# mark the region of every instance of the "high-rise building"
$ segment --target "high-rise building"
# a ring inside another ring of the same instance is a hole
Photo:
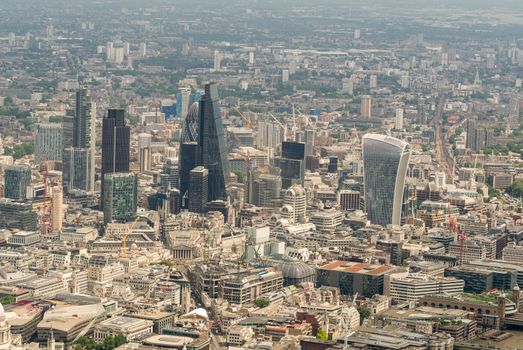
[[[310,156],[314,155],[314,149],[315,135],[315,131],[311,129],[309,129],[304,131],[305,154],[305,156]]]
[[[178,160],[174,158],[167,158],[164,160],[161,178],[162,191],[167,191],[171,189],[179,189],[179,171]]]
[[[64,188],[68,190],[78,189],[88,191],[93,191],[95,183],[95,163],[96,141],[96,104],[91,100],[87,90],[82,88],[77,91],[76,96],[75,116],[73,121],[72,140],[72,145],[64,145],[64,173],[63,177],[64,183]]]
[[[152,144],[152,135],[147,133],[140,133],[138,136],[138,158],[140,166],[140,171],[151,170],[152,156],[151,148]]]
[[[51,229],[53,233],[59,233],[62,229],[63,217],[64,213],[63,208],[63,196],[61,188],[58,186],[54,186],[52,189],[51,201],[52,205],[51,214]]]
[[[119,172],[115,173],[106,173],[103,184],[103,196],[102,201],[103,203],[104,223],[115,221],[122,222],[127,222],[131,220],[136,216],[137,204],[137,192],[138,178],[136,174],[128,172]]]
[[[205,85],[205,92],[200,101],[199,113],[200,119],[199,123],[198,140],[199,162],[204,168],[208,170],[209,178],[208,201],[212,201],[218,199],[226,199],[227,195],[226,190],[230,174],[228,156],[225,141],[225,136],[220,113],[217,86],[213,83]]]
[[[76,189],[86,191],[94,191],[94,176],[91,176],[92,163],[92,154],[89,148],[79,148],[69,147],[64,150],[63,159],[64,159],[63,180],[63,184],[66,191],[71,191]]]
[[[384,226],[391,224],[400,226],[402,204],[407,167],[410,154],[410,148],[409,144],[401,140],[388,136],[376,134],[368,134],[363,137],[362,143],[364,170],[364,184],[365,208],[369,219],[372,223]]]
[[[365,119],[371,119],[372,115],[372,101],[371,96],[366,95],[361,97],[361,104],[360,113],[362,118]]]
[[[221,55],[220,51],[216,50],[215,49],[214,56],[214,71],[220,71],[221,69]]]
[[[176,116],[179,118],[186,118],[188,114],[190,106],[191,90],[190,88],[180,88],[178,93],[176,95]]]
[[[307,201],[306,192],[304,188],[298,185],[294,185],[286,191],[284,199],[284,204],[281,209],[281,215],[292,223],[301,223],[305,222],[306,218],[306,213]]]
[[[397,108],[395,112],[395,129],[400,130],[404,129],[403,128],[403,124],[404,112],[403,108]]]
[[[257,125],[257,131],[256,144],[259,149],[269,148],[273,152],[280,147],[284,139],[285,134],[284,129],[282,126],[270,121],[259,119]]]
[[[31,182],[31,168],[26,165],[13,165],[4,167],[4,192],[5,198],[15,199],[22,200],[27,198],[27,188]]]
[[[294,142],[284,141],[282,144],[282,156],[276,159],[276,165],[280,168],[281,172],[280,174],[282,179],[282,187],[286,189],[297,183],[303,184],[305,169],[305,144],[300,142]]]
[[[376,75],[372,75],[370,76],[369,85],[370,89],[374,89],[377,88],[377,77]]]
[[[183,124],[180,142],[179,163],[179,181],[180,197],[182,201],[181,206],[184,208],[188,208],[188,193],[190,182],[190,171],[196,167],[199,162],[198,155],[198,143],[199,115],[199,103],[195,102],[191,106],[185,119]]]
[[[282,187],[282,181],[280,176],[268,174],[261,174],[253,183],[252,193],[253,191],[252,199],[252,203],[257,206],[262,207],[266,207],[273,208],[278,206],[279,202],[281,203],[280,196],[281,191]]]
[[[62,161],[63,147],[63,132],[61,123],[42,123],[36,125],[35,148],[35,163],[39,164],[43,161]]]
[[[141,42],[139,45],[139,53],[141,57],[146,57],[147,55],[147,44],[145,42]]]
[[[190,171],[189,203],[189,211],[197,213],[203,213],[207,202],[209,185],[209,171],[202,166],[198,166]]]

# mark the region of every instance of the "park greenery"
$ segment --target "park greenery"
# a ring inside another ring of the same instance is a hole
[[[73,350],[112,350],[123,344],[125,344],[127,341],[124,335],[118,334],[118,335],[106,337],[102,343],[96,343],[93,339],[88,337],[82,336],[75,342],[73,346]]]

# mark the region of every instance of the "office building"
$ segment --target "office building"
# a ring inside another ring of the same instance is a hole
[[[39,164],[44,161],[62,161],[63,145],[63,132],[61,123],[41,123],[36,125],[35,146],[35,163]]]
[[[509,262],[518,263],[523,262],[523,246],[519,245],[520,246],[512,244],[505,247],[502,252],[502,260]]]
[[[369,87],[370,89],[374,89],[377,88],[377,76],[375,75],[371,75],[369,78]]]
[[[397,108],[395,112],[395,129],[400,130],[404,129],[403,128],[404,112],[403,108]]]
[[[190,106],[191,89],[189,88],[180,88],[178,93],[176,95],[176,116],[179,118],[186,118],[188,114]]]
[[[334,261],[320,267],[317,272],[317,286],[325,286],[336,287],[340,289],[341,294],[348,295],[353,295],[357,293],[360,296],[370,298],[376,294],[383,294],[384,290],[384,283],[385,275],[393,271],[393,267],[388,265],[374,265],[365,263],[342,261]]]
[[[314,154],[315,133],[315,131],[311,129],[309,129],[304,131],[305,154],[305,156],[313,156]]]
[[[64,214],[63,205],[63,194],[61,188],[57,186],[52,187],[51,202],[52,206],[51,207],[51,229],[53,233],[58,233],[62,230],[63,218]]]
[[[340,209],[346,211],[356,210],[360,210],[361,208],[361,194],[359,191],[351,190],[341,190],[339,193],[339,201]]]
[[[221,61],[222,59],[220,51],[216,50],[214,52],[214,71],[218,71],[217,72],[221,70]]]
[[[125,118],[125,111],[120,109],[110,109],[107,116],[103,119],[102,140],[102,164],[101,168],[102,194],[101,199],[105,198],[103,192],[105,187],[104,180],[106,174],[124,172],[129,172],[130,150],[130,127],[126,125]]]
[[[120,172],[116,173],[110,173],[106,174],[103,185],[103,198],[102,198],[104,218],[104,222],[107,223],[114,221],[125,222],[131,221],[136,215],[137,205],[137,192],[138,178],[136,174],[128,172]]]
[[[252,190],[252,204],[261,207],[266,207],[273,208],[278,207],[281,202],[280,197],[282,186],[282,181],[280,176],[268,174],[261,174],[257,179],[253,181]]]
[[[4,167],[4,194],[5,198],[20,200],[27,199],[27,189],[31,182],[31,168],[26,165],[12,165]]]
[[[194,102],[189,109],[188,113],[183,123],[180,142],[179,163],[179,183],[180,195],[182,203],[181,206],[184,208],[188,208],[188,193],[190,182],[190,171],[196,167],[199,163],[198,142],[199,118],[199,103]]]
[[[294,185],[285,192],[284,203],[280,211],[282,217],[286,218],[291,223],[302,223],[306,221],[306,211],[307,201],[306,192],[304,188],[298,185]]]
[[[360,114],[362,119],[367,119],[367,120],[372,118],[372,100],[371,96],[366,95],[361,97],[361,99]]]
[[[152,135],[147,133],[140,133],[138,136],[138,159],[140,166],[140,172],[151,170],[152,164]]]
[[[258,149],[269,149],[270,154],[273,154],[280,148],[282,143],[285,139],[285,130],[283,126],[275,122],[260,119],[257,124],[256,145]],[[271,155],[270,158],[274,158]]]
[[[117,317],[110,318],[99,323],[94,328],[94,333],[93,337],[96,342],[101,343],[109,336],[121,335],[125,336],[125,339],[129,341],[135,339],[139,339],[144,337],[153,333],[153,321],[124,316],[115,316]]]
[[[387,276],[385,286],[385,295],[390,296],[394,302],[398,303],[415,302],[419,301],[424,295],[443,294],[452,294],[463,293],[465,283],[464,281],[456,278],[446,277],[435,277],[422,274],[399,273]]]
[[[217,86],[213,83],[205,85],[205,92],[200,101],[199,114],[200,118],[198,136],[199,165],[202,165],[208,172],[208,196],[207,201],[212,201],[218,199],[227,199],[226,187],[229,181],[230,172],[224,132],[219,106]]]
[[[38,216],[31,203],[27,202],[19,202],[8,199],[0,199],[0,229],[16,229],[30,231],[38,231]]]
[[[303,184],[305,169],[305,144],[300,142],[292,142],[284,141],[282,144],[282,156],[276,159],[276,165],[281,169],[280,175],[282,179],[282,188],[286,189],[290,187],[294,184]]]
[[[203,213],[205,209],[205,205],[208,200],[209,178],[209,174],[208,170],[201,166],[199,166],[190,171],[190,179],[188,195],[189,201],[189,211],[197,213]]]
[[[376,134],[367,134],[363,138],[364,183],[365,207],[369,219],[372,223],[384,226],[391,224],[394,225],[400,225],[404,191],[405,180],[410,153],[410,148],[409,144],[401,140],[388,136]]]
[[[93,154],[89,148],[78,148],[70,147],[65,149],[64,148],[63,160],[64,158],[63,180],[63,184],[66,191],[79,190],[90,191],[94,190],[94,172],[91,170],[93,165],[92,158]]]
[[[178,160],[175,158],[166,158],[164,161],[161,177],[162,190],[167,191],[171,189],[179,189],[179,171]]]

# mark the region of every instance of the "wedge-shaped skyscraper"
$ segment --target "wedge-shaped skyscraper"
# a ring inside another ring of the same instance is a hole
[[[368,217],[372,223],[384,226],[389,224],[400,225],[403,194],[408,163],[410,155],[410,148],[409,144],[401,140],[388,136],[376,134],[368,134],[363,137],[362,143],[364,170],[365,206]]]

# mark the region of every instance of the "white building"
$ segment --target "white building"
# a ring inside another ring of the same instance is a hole
[[[227,344],[231,346],[237,346],[241,347],[244,344],[252,340],[254,333],[252,327],[235,325],[230,327],[229,328],[227,336]]]
[[[118,316],[106,320],[96,325],[94,329],[94,340],[97,342],[103,342],[106,337],[113,336],[120,334],[125,336],[128,341],[140,338],[153,333],[153,321],[129,317],[123,316]]]
[[[462,293],[463,291],[465,282],[462,280],[450,277],[437,277],[420,274],[398,273],[386,277],[384,289],[384,294],[391,297],[396,303],[412,302],[416,302],[423,296],[435,294],[449,294]]]

